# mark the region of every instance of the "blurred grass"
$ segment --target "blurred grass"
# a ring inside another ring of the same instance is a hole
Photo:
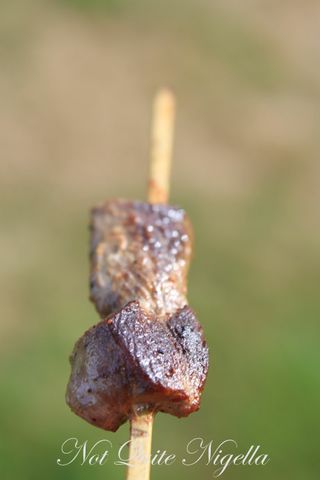
[[[296,5],[260,9],[245,1],[241,8],[227,4],[187,1],[182,10],[178,3],[119,2],[90,3],[79,0],[40,3],[34,0],[20,10],[21,1],[3,7],[0,25],[2,44],[0,87],[2,104],[0,126],[2,150],[0,202],[2,207],[1,264],[1,430],[0,455],[1,479],[51,479],[123,478],[124,470],[107,463],[102,467],[81,467],[78,462],[64,469],[56,465],[61,443],[71,435],[92,442],[108,437],[116,447],[128,438],[128,425],[113,434],[96,430],[71,414],[63,399],[69,373],[68,356],[76,339],[98,318],[89,302],[87,281],[88,207],[108,196],[144,197],[147,170],[149,114],[152,93],[157,85],[171,83],[177,92],[179,108],[171,200],[187,209],[194,226],[196,244],[189,285],[189,299],[203,324],[211,351],[211,367],[201,410],[184,421],[163,414],[156,417],[153,447],[176,452],[180,457],[188,440],[198,435],[217,444],[227,438],[235,438],[241,451],[257,443],[272,457],[267,467],[232,467],[222,477],[238,479],[318,478],[316,433],[319,426],[318,326],[320,307],[318,288],[320,273],[318,202],[318,126],[315,112],[319,104],[319,67],[314,68],[311,1],[304,4],[304,16]],[[178,466],[153,468],[153,478],[210,478],[213,469],[202,464],[191,468]],[[299,56],[290,31],[306,31]],[[279,29],[277,19],[286,18]]]
[[[98,12],[108,13],[122,10],[123,7],[128,7],[130,3],[128,0],[57,0],[63,5],[70,6],[76,8],[85,12],[85,13]]]
[[[287,75],[288,65],[283,65],[284,60],[269,40],[263,36],[259,30],[253,26],[249,28],[245,20],[222,9],[217,5],[212,4],[208,13],[208,2],[200,1],[186,0],[181,10],[181,2],[165,0],[156,4],[141,0],[133,4],[128,0],[59,0],[62,4],[75,7],[86,14],[89,12],[98,16],[102,14],[109,15],[120,14],[125,18],[129,16],[148,34],[152,28],[157,29],[160,25],[164,32],[177,37],[176,33],[187,44],[192,44],[198,49],[198,53],[203,56],[213,57],[224,66],[236,77],[238,82],[250,88],[256,87],[268,90],[281,87]]]

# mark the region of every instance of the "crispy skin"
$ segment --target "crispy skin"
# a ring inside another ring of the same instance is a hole
[[[191,224],[183,210],[173,206],[152,204],[142,202],[121,200],[113,200],[93,209],[91,215],[91,254],[90,297],[102,318],[115,311],[119,310],[130,301],[138,299],[143,307],[154,314],[159,318],[173,313],[187,304],[186,295],[187,291],[186,279],[191,253],[191,241],[192,233]]]
[[[178,311],[167,322],[159,321],[143,309],[138,301],[132,301],[117,313],[113,314],[86,332],[76,344],[71,358],[72,372],[67,391],[67,401],[74,412],[96,426],[114,431],[136,411],[161,411],[180,417],[188,415],[199,408],[200,394],[203,388],[208,368],[208,351],[201,327],[191,309],[186,306]]]

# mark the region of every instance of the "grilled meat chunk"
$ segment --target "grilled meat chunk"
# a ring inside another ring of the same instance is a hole
[[[201,327],[191,309],[187,306],[186,291],[186,280],[191,254],[191,225],[184,211],[176,207],[121,200],[113,200],[93,209],[91,217],[91,274],[90,278],[91,298],[103,320],[84,334],[75,345],[71,360],[72,371],[67,390],[67,402],[74,412],[91,423],[104,429],[114,431],[133,414],[140,412],[167,412],[179,417],[188,415],[199,408],[200,396],[206,377],[208,366],[208,351]]]
[[[132,301],[118,312],[111,315],[87,331],[76,343],[71,359],[72,371],[67,390],[67,402],[74,412],[89,422],[104,429],[114,431],[134,413],[141,411],[165,412],[180,417],[188,415],[199,408],[200,394],[204,386],[208,367],[208,351],[201,327],[191,309],[187,306],[179,309],[165,321],[159,320],[155,314],[145,310],[139,301]]]
[[[186,295],[187,290],[186,280],[191,254],[191,239],[192,233],[191,224],[183,210],[172,206],[134,201],[118,200],[113,200],[93,209],[91,216],[91,254],[90,297],[102,318],[115,311],[119,310],[130,301],[138,299],[141,305],[145,310],[165,319],[167,314],[172,314],[178,309],[183,307],[187,304]]]

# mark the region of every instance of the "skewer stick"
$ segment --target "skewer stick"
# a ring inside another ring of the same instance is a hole
[[[171,165],[171,160],[174,128],[175,106],[175,102],[173,94],[168,90],[160,90],[156,96],[154,101],[152,129],[151,134],[151,153],[150,172],[148,190],[148,199],[150,203],[167,203],[169,195],[169,189]]]
[[[127,480],[148,480],[150,475],[150,467],[151,447],[152,439],[153,413],[136,415],[130,419],[130,436],[129,459],[129,463],[127,471]]]
[[[157,94],[154,101],[151,137],[151,151],[150,174],[148,186],[148,201],[151,203],[167,203],[169,195],[169,185],[173,136],[175,109],[175,102],[173,94],[167,90],[160,90]],[[153,420],[153,413],[142,414],[138,414],[133,415],[130,421],[130,436],[129,465],[127,471],[127,480],[148,480],[150,476],[150,464]]]

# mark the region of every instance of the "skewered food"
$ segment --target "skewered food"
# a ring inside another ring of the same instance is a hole
[[[68,388],[67,401],[74,412],[96,426],[114,431],[134,413],[163,411],[179,417],[184,416],[198,409],[201,391],[205,380],[208,363],[206,346],[204,342],[202,330],[190,308],[186,307],[180,310],[166,323],[148,315],[141,307],[137,300],[129,303],[118,313],[112,315],[87,331],[77,343],[71,358],[72,372]]]
[[[208,369],[208,350],[201,326],[186,301],[186,280],[191,254],[192,231],[190,222],[182,209],[167,205],[121,200],[113,200],[91,210],[91,271],[90,280],[91,298],[103,320],[85,333],[76,343],[71,359],[72,372],[67,389],[67,402],[74,412],[96,426],[114,431],[134,413],[163,411],[180,417],[187,415],[198,409]]]
[[[176,207],[160,204],[153,204],[135,201],[113,200],[93,209],[91,217],[91,297],[101,317],[118,310],[131,300],[138,300],[145,309],[159,318],[165,318],[167,314],[173,314],[178,308],[182,308],[187,304],[186,295],[186,278],[191,256],[191,241],[192,233],[191,224],[184,211]]]

